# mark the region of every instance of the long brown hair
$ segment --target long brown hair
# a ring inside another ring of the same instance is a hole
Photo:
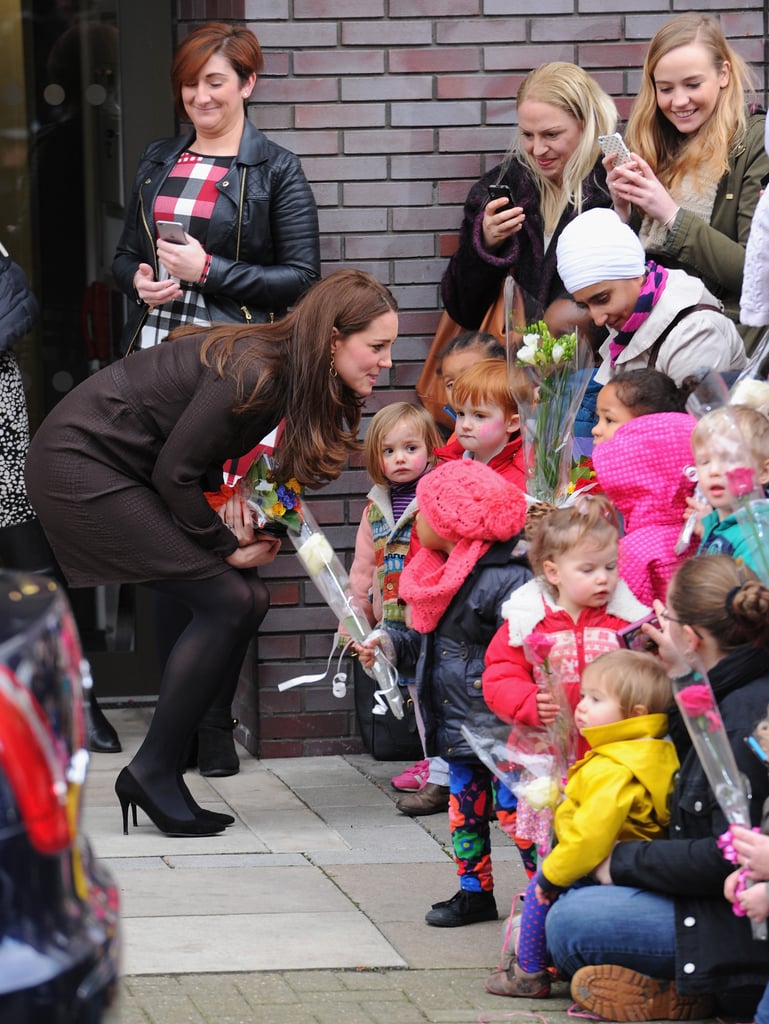
[[[183,84],[194,81],[202,69],[214,55],[221,54],[230,64],[243,85],[252,74],[258,76],[262,69],[264,61],[260,45],[254,33],[242,26],[213,21],[198,27],[188,34],[176,50],[171,67],[171,82],[176,112],[183,121],[188,119],[181,92]]]
[[[236,384],[238,402],[233,411],[240,415],[266,415],[272,410],[285,416],[285,427],[276,462],[276,477],[282,482],[293,477],[306,487],[317,488],[339,476],[350,451],[362,448],[357,439],[363,401],[340,377],[331,373],[331,340],[334,327],[342,338],[366,329],[373,320],[389,311],[397,312],[397,302],[388,288],[366,272],[344,268],[315,283],[286,317],[273,323],[235,327],[230,324],[218,324],[207,330],[200,359],[222,377],[230,377]],[[197,326],[175,330],[171,339],[201,331]],[[255,364],[259,372],[254,384]]]
[[[644,62],[641,84],[628,121],[625,137],[629,148],[644,158],[666,188],[670,188],[689,171],[694,172],[696,182],[698,172],[706,172],[705,177],[717,181],[728,169],[729,154],[743,141],[746,129],[746,93],[751,92],[752,74],[749,67],[728,43],[717,20],[709,15],[687,12],[668,21],[660,28],[650,42]],[[690,44],[699,44],[706,50],[717,73],[727,61],[730,66],[729,82],[720,92],[717,104],[710,117],[693,136],[682,135],[658,109],[654,73],[659,60],[673,50]]]

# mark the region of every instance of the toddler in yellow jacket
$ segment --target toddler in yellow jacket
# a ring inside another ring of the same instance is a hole
[[[544,859],[526,891],[517,951],[503,968],[487,979],[486,989],[493,994],[531,998],[544,998],[551,992],[544,924],[548,908],[561,892],[590,874],[610,853],[616,842],[626,840],[652,840],[664,837],[669,823],[669,801],[679,763],[673,743],[667,737],[667,710],[672,703],[672,688],[660,660],[651,654],[627,650],[613,650],[599,656],[584,668],[579,701],[574,713],[575,724],[590,746],[585,756],[570,768],[562,802],[557,806],[554,817],[555,847]]]

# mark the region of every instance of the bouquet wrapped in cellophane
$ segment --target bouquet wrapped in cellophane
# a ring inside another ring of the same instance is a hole
[[[738,769],[732,748],[709,680],[703,667],[699,666],[688,674],[672,680],[674,698],[710,786],[728,825],[740,825],[751,828],[750,808],[743,778]],[[753,938],[767,939],[767,923],[751,921]],[[718,842],[728,860],[728,831]],[[743,884],[752,884],[748,879]]]
[[[528,493],[536,499],[559,505],[564,503],[568,495],[572,474],[574,439],[574,423],[594,366],[594,358],[590,347],[577,330],[554,338],[544,320],[524,327],[522,343],[515,353],[515,366],[524,369],[534,387],[535,401],[529,399],[530,392],[512,388],[520,414]]]
[[[316,587],[347,633],[354,641],[363,642],[372,635],[368,621],[352,593],[349,577],[336,553],[304,502],[298,508],[298,518],[288,523],[288,536],[295,548],[298,557]],[[385,714],[389,707],[396,718],[403,718],[404,710],[397,671],[381,650],[377,648],[373,667],[369,673],[378,683],[373,714]]]
[[[535,843],[541,856],[549,852],[552,844],[553,812],[562,798],[569,766],[576,760],[576,734],[571,709],[557,670],[550,657],[555,640],[545,633],[531,633],[523,639],[524,653],[532,666],[534,678],[539,690],[549,698],[548,703],[559,704],[560,711],[552,723],[538,727],[511,725],[501,721],[492,728],[480,728],[471,723],[462,727],[463,734],[481,760],[518,797],[516,835]]]
[[[496,725],[478,724],[468,720],[461,728],[461,732],[479,759],[518,798],[518,818],[516,826],[516,835],[532,840],[542,856],[551,850],[553,835],[553,816],[556,807],[563,797],[563,769],[560,754],[548,729],[512,726],[500,720]],[[522,821],[520,812],[524,806],[526,810]]]
[[[526,468],[527,492],[534,499],[560,505],[566,502],[571,488],[574,463],[574,423],[595,366],[595,359],[589,343],[576,328],[565,330],[550,327],[543,318],[537,318],[525,325],[507,326],[507,355],[511,387],[520,414],[522,443]],[[511,278],[506,290],[506,324],[513,325],[515,317],[536,307]]]
[[[284,484],[276,484],[274,478],[274,457],[265,451],[258,456],[240,482],[240,488],[252,512],[255,527],[262,530],[270,523],[282,533],[290,529],[298,530],[301,525],[301,487],[296,479],[290,479]]]

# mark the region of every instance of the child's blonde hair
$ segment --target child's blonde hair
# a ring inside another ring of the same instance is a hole
[[[522,82],[517,95],[518,109],[527,100],[548,104],[572,116],[582,128],[579,144],[565,165],[561,183],[556,183],[543,176],[535,160],[526,153],[519,132],[505,159],[505,167],[514,155],[529,170],[539,192],[543,223],[546,233],[552,233],[556,228],[567,206],[572,204],[577,214],[582,213],[583,183],[590,173],[600,155],[598,136],[614,132],[619,118],[615,103],[594,78],[576,64],[565,62],[553,62],[543,64],[531,71]]]
[[[742,143],[746,132],[746,93],[752,90],[752,74],[750,68],[728,43],[717,19],[695,12],[687,12],[666,22],[651,40],[644,63],[641,84],[628,121],[625,137],[629,148],[645,159],[665,187],[670,188],[691,171],[695,180],[718,180],[728,171],[730,154]],[[730,66],[729,82],[719,92],[715,108],[709,119],[692,135],[682,135],[658,109],[655,83],[655,70],[659,60],[673,50],[690,44],[699,44],[705,48],[716,71],[720,72],[727,61]]]
[[[371,418],[364,444],[365,465],[369,476],[373,482],[386,487],[390,482],[384,475],[382,461],[383,441],[385,436],[399,421],[404,420],[408,422],[426,445],[428,453],[427,465],[431,467],[437,463],[434,449],[442,444],[443,440],[434,419],[425,408],[404,402],[396,402],[383,407]]]
[[[701,417],[691,435],[692,450],[701,449],[707,450],[713,438],[733,436],[733,429],[735,422],[747,446],[756,469],[762,473],[769,458],[769,416],[759,410],[747,405],[732,404],[712,410]]]
[[[461,372],[456,378],[451,395],[451,404],[454,409],[467,405],[493,404],[501,408],[506,415],[515,415],[519,411],[513,389],[519,395],[523,394],[529,401],[533,401],[533,388],[522,366],[509,368],[506,361],[494,358],[481,360]]]
[[[536,575],[543,576],[544,562],[556,560],[577,545],[587,542],[598,549],[618,541],[619,535],[617,516],[613,505],[602,495],[585,495],[577,500],[574,505],[556,508],[528,525],[529,548],[528,555],[532,569]],[[556,590],[548,584],[554,595]]]
[[[625,717],[629,717],[636,705],[645,705],[649,714],[666,713],[673,702],[672,686],[660,659],[653,654],[625,649],[618,649],[603,653],[595,658],[584,668],[582,676],[583,687],[592,677],[603,686],[607,694],[617,701]]]

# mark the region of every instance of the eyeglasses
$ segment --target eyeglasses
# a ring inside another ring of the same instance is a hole
[[[670,615],[667,609],[663,609],[660,614],[662,618],[669,622],[684,626],[689,626],[689,627],[699,639],[703,639],[702,636],[694,626]]]

